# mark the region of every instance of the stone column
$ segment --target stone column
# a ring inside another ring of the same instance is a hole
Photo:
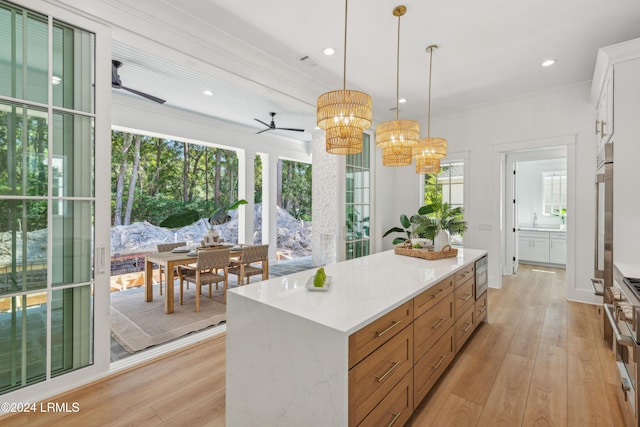
[[[336,262],[338,235],[338,167],[339,163],[338,156],[327,153],[325,149],[325,133],[321,131],[313,134],[312,153],[313,158],[312,177],[313,181],[312,188],[313,199],[312,204],[312,216],[313,220],[312,235],[312,262],[315,267]]]
[[[238,160],[238,198],[247,200],[248,204],[238,207],[238,243],[254,244],[253,233],[254,235],[254,209],[255,177],[254,164],[256,153],[243,150],[237,150]]]

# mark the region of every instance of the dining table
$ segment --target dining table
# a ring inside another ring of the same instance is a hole
[[[197,262],[197,256],[194,251],[174,250],[175,251],[149,253],[145,257],[145,301],[149,302],[153,301],[153,265],[157,264],[163,267],[166,274],[166,283],[172,286],[166,286],[165,299],[165,313],[169,314],[174,312],[174,271],[176,266],[193,264]],[[235,258],[240,257],[242,253],[242,248],[233,246],[231,249],[230,257]],[[221,248],[230,246],[219,245],[220,249]],[[217,247],[211,247],[210,249],[214,249]]]

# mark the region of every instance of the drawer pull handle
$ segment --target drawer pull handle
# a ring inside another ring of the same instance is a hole
[[[466,333],[472,325],[472,323],[467,323],[465,329],[464,327],[463,332],[465,332]]]
[[[438,323],[433,326],[432,327],[433,330],[435,330],[439,329],[446,320],[446,318],[441,318],[438,322]]]
[[[472,294],[465,294],[465,296],[461,298],[464,302],[468,301],[472,296]]]
[[[388,332],[397,325],[402,322],[400,320],[398,321],[394,321],[389,327],[384,330],[380,332],[376,332],[376,336],[379,337],[383,336],[384,334]]]
[[[434,294],[432,294],[432,298],[434,299],[438,297],[438,296],[444,292],[444,289],[440,289],[439,291]]]
[[[400,361],[394,361],[396,362],[392,362],[392,365],[390,369],[384,374],[380,377],[377,377],[376,375],[377,382],[380,383],[384,381],[392,372],[395,368],[399,365]]]
[[[448,354],[444,354],[446,355],[442,355],[440,359],[437,364],[433,365],[432,366],[435,372],[447,358],[448,356]]]
[[[389,423],[387,427],[392,427],[398,419],[404,410],[403,410],[396,414],[392,413],[391,413],[394,417],[392,421]]]
[[[479,311],[481,312],[479,313],[482,313],[486,311],[487,307],[486,305],[484,306],[482,306]]]

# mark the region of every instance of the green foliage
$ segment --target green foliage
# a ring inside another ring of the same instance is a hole
[[[202,214],[197,211],[192,209],[188,209],[169,216],[159,224],[159,226],[169,228],[177,228],[186,226],[192,224],[202,218],[208,217],[208,222],[212,225],[218,225],[229,221],[230,217],[228,211],[236,209],[240,206],[249,203],[245,200],[241,199],[226,207],[221,207],[203,211],[201,212],[212,212]]]
[[[289,214],[299,219],[306,218],[310,218],[312,214],[311,208],[312,202],[312,165],[310,164],[286,160],[282,160],[282,180],[281,197],[282,203],[281,208],[285,209]]]
[[[395,232],[405,233],[407,237],[396,237],[392,244],[398,244],[403,242],[413,236],[433,240],[439,231],[443,229],[449,231],[450,234],[463,234],[467,229],[467,225],[463,217],[463,210],[459,207],[454,208],[447,203],[440,203],[437,202],[425,205],[418,209],[418,214],[409,217],[403,213],[400,217],[401,227],[395,226],[385,232],[383,237]]]
[[[564,224],[565,224],[567,208],[563,208],[561,209],[555,209],[553,214],[552,215],[560,218],[563,225]]]

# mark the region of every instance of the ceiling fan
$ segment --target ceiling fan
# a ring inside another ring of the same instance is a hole
[[[270,124],[268,124],[263,121],[256,118],[253,120],[255,120],[260,123],[267,127],[267,128],[257,132],[255,133],[258,134],[272,130],[284,130],[289,131],[304,132],[304,129],[294,128],[281,128],[276,126],[274,120],[274,118],[276,114],[275,112],[270,112],[271,120]]]
[[[112,60],[112,87],[116,89],[123,89],[125,90],[143,97],[155,102],[162,104],[164,104],[166,101],[162,99],[140,91],[126,87],[122,85],[120,77],[117,70],[124,64],[116,60]]]

